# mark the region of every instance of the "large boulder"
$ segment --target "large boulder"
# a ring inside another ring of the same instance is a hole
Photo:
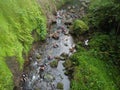
[[[73,24],[71,30],[72,28],[71,33],[77,35],[83,34],[87,31],[88,31],[89,28],[87,24],[86,24],[81,20],[76,20]]]

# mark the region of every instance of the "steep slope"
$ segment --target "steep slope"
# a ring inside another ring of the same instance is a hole
[[[9,60],[11,59],[7,57],[15,57],[14,61],[12,62],[16,62],[15,60],[16,60],[20,63],[16,64],[16,69],[17,67],[20,71],[20,67],[22,70],[23,62],[24,64],[23,54],[26,55],[29,50],[31,46],[33,41],[36,40],[41,40],[45,38],[46,32],[46,20],[41,11],[39,6],[36,2],[35,0],[6,0],[2,0],[0,3],[1,8],[0,9],[0,90],[12,90],[13,86],[13,80],[12,82],[13,76],[13,75],[10,70],[6,64],[6,57],[8,61]],[[39,36],[40,37],[34,38],[32,35],[33,30],[35,31],[37,36]]]

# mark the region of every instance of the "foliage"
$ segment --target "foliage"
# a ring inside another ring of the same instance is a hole
[[[82,34],[88,30],[90,28],[81,20],[76,20],[73,24],[72,28],[73,32],[72,30],[73,34],[78,35]]]
[[[120,35],[120,5],[119,0],[91,0],[91,3],[89,7],[89,11],[87,15],[83,20],[85,20],[87,19],[90,29],[93,30],[92,36],[90,36],[91,40],[89,41],[89,45],[87,50],[83,49],[81,41],[77,46],[76,44],[77,50],[77,52],[70,57],[71,63],[72,61],[72,66],[70,66],[74,68],[72,75],[73,78],[71,78],[72,83],[71,84],[71,90],[119,90],[120,88],[119,83],[120,85],[120,76],[119,78],[120,71],[119,73],[120,67],[119,68],[120,62],[120,38],[119,33]]]
[[[24,62],[23,55],[23,53],[27,54],[27,53],[31,47],[32,43],[33,43],[34,39],[32,35],[33,30],[36,30],[36,32],[39,36],[38,40],[42,40],[45,38],[46,32],[46,26],[45,17],[43,17],[42,13],[40,8],[35,1],[36,0],[2,0],[0,3],[1,8],[0,9],[1,13],[0,11],[0,63],[1,61],[0,70],[1,74],[0,83],[0,90],[12,90],[13,85],[12,80],[12,75],[10,71],[5,63],[5,62],[4,58],[8,56],[16,56],[21,68]]]
[[[57,1],[59,0],[54,0],[54,1],[56,4],[57,8],[62,8],[60,7],[66,3],[71,2],[70,0],[61,0]]]
[[[0,90],[9,90],[7,89],[12,90],[13,90],[13,85],[12,76],[11,72],[4,61],[3,62],[2,58],[0,58]]]
[[[119,79],[119,74],[117,69],[118,68],[113,65],[109,66],[109,64],[99,58],[99,56],[94,54],[96,52],[95,47],[94,49],[93,47],[88,50],[79,50],[74,54],[70,57],[71,63],[72,61],[72,66],[70,67],[74,67],[74,69],[72,75],[73,77],[71,81],[72,81],[71,88],[71,90],[119,90],[119,83],[118,85],[119,81],[115,78],[118,77]],[[96,41],[95,39],[92,39],[91,42]],[[96,45],[93,43],[91,43],[91,45]],[[81,49],[83,47],[81,46],[78,47],[82,47],[80,48],[78,49]],[[96,47],[98,46],[93,46]],[[97,52],[99,52],[98,50]]]
[[[95,29],[97,30],[95,31],[99,31],[103,33],[99,33],[97,34],[92,38],[98,38],[94,40],[98,40],[99,41],[94,41],[90,43],[94,43],[94,46],[91,47],[97,46],[99,47],[95,49],[97,50],[100,49],[100,53],[98,55],[101,57],[99,58],[104,58],[105,61],[105,59],[109,62],[113,63],[118,66],[120,65],[120,58],[119,60],[120,52],[119,54],[120,48],[119,46],[120,44],[119,36],[120,32],[120,4],[118,0],[92,0],[91,5],[90,3],[89,14],[89,18],[90,16],[89,20],[90,26],[94,28]],[[100,3],[102,4],[97,4]],[[98,36],[100,37],[97,37]]]
[[[118,32],[117,30],[120,24],[119,25],[120,21],[120,16],[119,18],[120,14],[120,3],[116,3],[117,0],[92,0],[92,2],[89,9],[89,15],[90,13],[89,18],[89,22],[93,28],[94,27],[95,27],[102,31],[110,32],[110,31],[114,29],[115,30]]]
[[[55,60],[51,62],[50,65],[53,69],[54,68],[58,66],[58,61]]]

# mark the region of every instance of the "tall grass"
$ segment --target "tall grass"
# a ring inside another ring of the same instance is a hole
[[[103,46],[102,43],[106,43],[106,46],[108,42],[105,42],[110,40],[112,39],[108,37],[110,36],[106,34],[99,34],[101,33],[93,35],[93,37],[89,42],[89,46],[90,44],[89,50],[84,48],[83,46],[79,45],[77,47],[77,52],[70,57],[70,59],[73,65],[71,66],[74,67],[74,73],[72,73],[72,77],[73,75],[71,82],[72,80],[71,86],[71,90],[119,90],[119,81],[120,77],[119,76],[119,72],[118,68],[114,64],[109,62],[111,58],[104,54],[100,53],[101,52],[100,49],[102,47],[105,47],[105,45]]]
[[[34,38],[32,36],[32,31],[35,30],[39,36],[38,40],[41,40],[45,38],[46,32],[46,20],[42,13],[42,12],[39,6],[36,2],[35,0],[1,0],[0,5],[0,90],[12,90],[13,85],[12,80],[12,76],[11,72],[8,68],[5,62],[5,57],[10,56],[16,56],[21,68],[24,62],[23,56],[23,52],[26,53],[28,52],[31,47],[32,43],[34,40]]]

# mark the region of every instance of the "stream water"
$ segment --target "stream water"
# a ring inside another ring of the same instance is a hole
[[[58,39],[57,40],[51,37],[47,38],[46,43],[45,45],[40,45],[40,48],[36,49],[33,53],[32,58],[31,56],[30,72],[26,75],[27,74],[23,74],[24,81],[23,86],[23,90],[60,90],[58,89],[57,89],[57,85],[59,82],[63,84],[63,90],[70,90],[70,81],[68,77],[64,74],[65,70],[65,67],[63,65],[64,61],[63,60],[59,60],[58,62],[58,66],[56,68],[52,68],[50,65],[50,62],[52,62],[56,60],[54,57],[61,57],[59,56],[63,53],[67,53],[65,54],[71,55],[70,48],[73,48],[74,46],[73,38],[72,37],[69,33],[69,30],[66,25],[65,26],[62,22],[63,9],[62,11],[58,11],[57,14],[56,24],[52,25],[51,32],[52,33],[59,35]],[[39,57],[41,58],[38,58]]]
[[[65,58],[60,55],[64,53],[68,55],[69,57],[75,51],[74,48],[75,47],[74,42],[72,37],[69,33],[69,30],[67,25],[73,22],[73,20],[83,17],[85,14],[85,12],[84,12],[88,5],[90,0],[74,0],[73,3],[66,5],[65,5],[64,9],[60,10],[56,13],[56,24],[51,25],[50,36],[46,39],[46,43],[38,46],[40,47],[33,51],[31,58],[29,58],[30,62],[29,69],[27,73],[23,73],[22,78],[23,78],[22,89],[20,90],[70,90],[70,81],[68,77],[64,74],[65,70],[65,67],[63,66],[64,60],[61,59]],[[51,67],[50,63],[54,61],[58,61],[58,64],[56,68]],[[63,85],[63,89],[58,89],[58,83],[62,83]],[[60,57],[62,58],[57,59],[54,57]],[[66,20],[66,24],[65,26],[65,22]]]

